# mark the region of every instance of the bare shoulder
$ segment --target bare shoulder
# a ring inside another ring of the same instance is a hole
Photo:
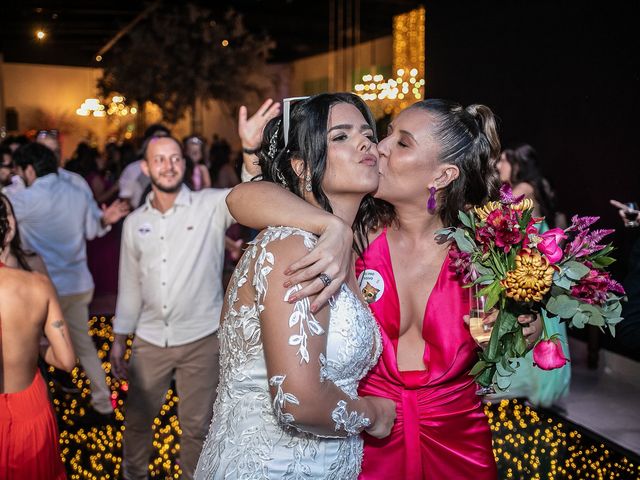
[[[522,182],[513,187],[513,193],[515,196],[524,195],[528,198],[531,198],[534,194],[534,189],[532,185],[526,182]]]
[[[11,295],[11,299],[23,302],[27,296],[30,306],[33,301],[38,301],[39,298],[47,297],[56,292],[47,275],[37,272],[30,272],[15,268],[4,268],[0,274],[0,291],[4,295]]]

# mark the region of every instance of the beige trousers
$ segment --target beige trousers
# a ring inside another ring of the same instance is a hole
[[[100,413],[107,414],[113,411],[110,397],[111,393],[106,381],[106,377],[101,361],[98,357],[96,346],[89,334],[89,305],[93,296],[93,289],[79,294],[60,296],[60,303],[65,320],[68,326],[75,351],[81,365],[90,381],[92,406]]]
[[[133,342],[131,359],[128,370],[129,378],[129,389],[125,409],[125,422],[123,464],[124,479],[129,480],[146,480],[152,447],[152,422],[159,413],[174,374],[179,398],[178,409],[179,422],[182,433],[180,440],[180,465],[182,472],[182,479],[192,479],[210,424],[219,376],[219,345],[217,334],[213,334],[189,344],[173,347],[158,347],[136,337]]]

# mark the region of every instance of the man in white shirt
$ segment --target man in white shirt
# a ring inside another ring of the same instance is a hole
[[[224,201],[230,189],[205,189],[194,193],[183,184],[185,164],[181,143],[171,136],[149,138],[143,148],[144,159],[141,168],[151,179],[152,191],[143,205],[126,218],[123,228],[116,316],[114,323],[115,341],[111,350],[112,369],[117,377],[129,379],[129,392],[126,406],[123,463],[124,478],[146,480],[152,445],[152,421],[158,414],[171,380],[175,376],[177,391],[180,398],[179,412],[182,434],[180,442],[180,465],[185,479],[191,479],[210,423],[218,379],[219,365],[217,333],[223,301],[222,272],[224,259],[225,231],[234,222]],[[124,361],[127,335],[135,334],[129,366]]]
[[[59,176],[56,157],[50,149],[36,142],[19,148],[13,155],[17,171],[28,187],[23,190],[9,193],[24,246],[40,255],[57,290],[65,319],[68,323],[74,348],[87,375],[91,381],[92,405],[100,414],[109,414],[113,411],[110,396],[110,391],[94,344],[88,333],[89,305],[93,293],[94,283],[87,266],[86,241],[106,232],[109,226],[124,216],[129,211],[124,203],[105,209],[98,218],[95,213],[93,200],[81,189]]]

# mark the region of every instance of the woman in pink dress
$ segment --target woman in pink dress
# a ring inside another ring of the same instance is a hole
[[[470,370],[477,359],[477,347],[462,319],[469,311],[468,294],[450,267],[448,255],[449,245],[436,242],[435,232],[443,227],[458,225],[457,211],[496,198],[499,186],[496,164],[500,149],[493,115],[489,108],[478,104],[464,108],[455,103],[439,100],[425,100],[405,109],[390,125],[387,137],[378,144],[380,156],[380,184],[374,198],[365,200],[370,208],[355,224],[356,244],[363,253],[356,262],[360,285],[381,327],[383,339],[383,354],[378,364],[360,384],[361,394],[382,396],[396,401],[397,420],[390,436],[380,441],[365,435],[365,451],[361,479],[495,479],[497,475],[488,423]],[[239,222],[254,227],[267,223],[293,224],[322,235],[319,245],[306,257],[290,266],[292,283],[313,278],[324,272],[331,280],[318,278],[294,297],[299,298],[319,291],[328,283],[310,308],[317,308],[332,295],[351,254],[351,229],[330,216],[295,202],[282,189],[258,183],[237,186],[228,198],[230,209]],[[527,315],[519,320],[528,324],[524,333],[531,340],[540,335],[539,323]]]

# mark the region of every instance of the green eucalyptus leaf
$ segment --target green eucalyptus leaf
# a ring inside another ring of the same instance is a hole
[[[570,291],[573,286],[576,284],[570,280],[566,275],[562,275],[557,272],[555,272],[553,278],[553,282],[555,285],[568,291]]]
[[[470,254],[474,252],[476,246],[474,242],[470,238],[467,232],[462,229],[456,229],[453,234],[453,238],[454,238],[459,249],[464,252]]]
[[[496,382],[496,390],[503,391],[503,392],[507,390],[510,386],[512,381],[511,376],[503,376],[497,375]]]
[[[576,261],[569,261],[564,264],[563,272],[566,276],[575,281],[579,280],[588,274],[591,269],[583,264]]]
[[[469,374],[473,376],[477,375],[487,368],[488,368],[490,364],[482,360],[479,360],[473,367],[470,372]]]
[[[492,385],[493,378],[495,373],[495,365],[491,365],[480,373],[480,374],[475,377],[476,382],[480,385],[484,387],[488,387],[488,386]]]
[[[583,328],[588,322],[589,324],[589,316],[583,312],[579,310],[574,316],[571,321],[571,325],[577,328]]]
[[[463,211],[459,211],[458,213],[458,217],[462,223],[462,224],[471,229],[475,231],[475,227],[470,217],[464,212]]]
[[[566,319],[572,318],[576,313],[580,304],[580,302],[565,295],[559,295],[559,296],[550,298],[546,306],[547,310],[554,315]]]

